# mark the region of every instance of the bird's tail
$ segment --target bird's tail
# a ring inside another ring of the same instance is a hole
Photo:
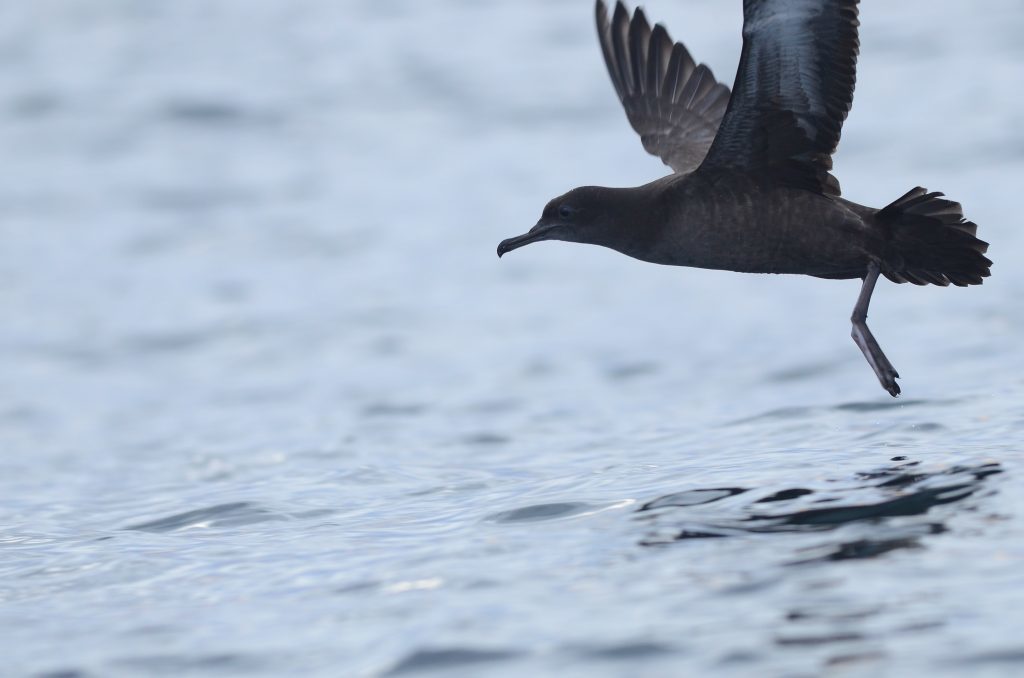
[[[876,217],[890,232],[889,252],[883,274],[895,283],[909,282],[918,285],[928,284],[965,286],[980,284],[989,276],[992,263],[985,255],[989,244],[976,238],[977,224],[965,219],[960,204],[944,198],[942,194],[917,187],[877,213]]]

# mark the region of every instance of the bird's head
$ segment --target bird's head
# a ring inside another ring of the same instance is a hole
[[[612,240],[615,223],[616,205],[612,197],[615,190],[597,187],[582,187],[573,190],[550,201],[545,207],[539,222],[525,234],[502,241],[497,248],[498,256],[532,243],[545,240],[556,240],[613,246]]]

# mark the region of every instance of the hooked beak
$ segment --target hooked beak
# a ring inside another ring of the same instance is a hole
[[[540,241],[550,239],[550,234],[560,225],[557,223],[538,223],[528,232],[522,235],[504,240],[498,245],[497,252],[499,258],[509,252],[529,244]]]

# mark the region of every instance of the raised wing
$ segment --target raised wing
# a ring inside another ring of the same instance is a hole
[[[700,165],[712,144],[729,101],[729,89],[716,81],[710,69],[703,64],[698,66],[682,43],[674,44],[663,26],[659,24],[652,30],[642,10],[637,8],[631,20],[624,4],[618,1],[610,22],[604,1],[596,0],[597,29],[604,57],[610,76],[632,126],[641,137],[645,149],[679,173],[691,172]]]
[[[838,144],[843,123],[851,109],[859,48],[858,0],[744,0],[743,49],[732,97],[717,136],[702,167],[771,168],[780,181],[798,187],[839,195],[839,183],[831,175],[832,155]]]

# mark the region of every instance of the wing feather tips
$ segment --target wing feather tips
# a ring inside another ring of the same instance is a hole
[[[651,33],[648,53],[647,78],[646,91],[660,97],[664,90],[665,78],[673,47],[672,40],[663,25],[657,24]]]
[[[617,3],[609,20],[607,5],[601,0],[595,0],[595,19],[599,41],[607,70],[620,100],[625,100],[632,92],[632,75],[628,50],[629,26],[629,15],[621,0]]]
[[[627,9],[622,2],[618,2],[614,11],[611,23],[611,42],[614,58],[614,62],[619,72],[620,79],[623,84],[623,96],[633,95],[635,91],[631,77],[631,68],[628,43],[629,27],[630,23]]]
[[[675,43],[665,77],[665,93],[670,96],[673,103],[678,103],[681,98],[681,94],[696,67],[695,63],[689,52],[682,43]]]
[[[629,25],[629,48],[632,78],[632,92],[642,94],[646,91],[654,91],[646,88],[648,77],[647,69],[648,63],[648,49],[651,36],[651,28],[642,9],[637,8],[634,13]]]
[[[607,70],[620,100],[626,96],[625,84],[622,80],[619,70],[616,64],[615,55],[611,37],[611,27],[609,21],[607,9],[603,0],[596,0],[595,15],[599,40]]]

